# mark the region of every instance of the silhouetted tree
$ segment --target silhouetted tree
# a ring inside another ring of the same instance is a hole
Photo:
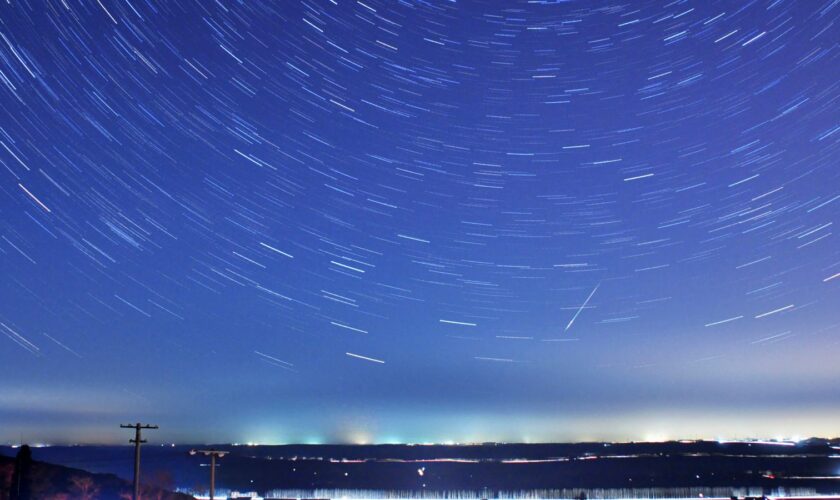
[[[95,483],[91,477],[85,477],[73,476],[71,479],[73,489],[79,499],[84,500],[91,500],[95,499],[99,492],[99,488]]]
[[[18,452],[15,459],[10,495],[10,500],[29,500],[33,498],[32,493],[32,482],[31,473],[32,463],[31,450],[28,445],[23,445]]]

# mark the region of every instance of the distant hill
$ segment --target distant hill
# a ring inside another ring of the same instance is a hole
[[[31,461],[28,476],[20,479],[24,490],[29,489],[29,498],[42,500],[68,500],[72,499],[91,500],[118,500],[131,498],[132,484],[112,474],[92,473],[86,471],[38,461]],[[142,498],[152,500],[188,500],[194,498],[188,495],[167,491],[172,482],[167,476],[158,474],[149,478],[150,484],[144,485]],[[16,458],[0,455],[0,500],[12,499],[12,488],[19,486],[14,473]]]

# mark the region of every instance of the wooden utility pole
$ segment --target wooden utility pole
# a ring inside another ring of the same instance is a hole
[[[157,425],[142,424],[138,422],[135,424],[121,424],[120,428],[131,428],[135,429],[135,438],[130,440],[129,442],[135,444],[134,474],[133,493],[133,500],[140,500],[140,495],[139,491],[140,485],[140,445],[146,442],[146,440],[141,439],[141,429],[158,429]]]
[[[221,458],[230,452],[211,449],[207,450],[201,450],[193,449],[189,452],[191,455],[202,454],[206,456],[210,456],[211,461],[210,466],[210,483],[209,496],[210,500],[214,500],[215,490],[215,477],[216,457]]]

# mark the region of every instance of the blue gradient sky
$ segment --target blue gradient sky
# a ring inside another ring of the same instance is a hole
[[[833,223],[840,211],[838,7],[831,2],[563,2],[477,1],[89,2],[65,1],[0,5],[0,431],[1,441],[120,442],[125,437],[115,425],[137,419],[162,425],[152,438],[165,441],[320,442],[530,441],[839,434],[840,253]]]

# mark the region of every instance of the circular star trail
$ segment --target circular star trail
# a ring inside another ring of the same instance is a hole
[[[835,1],[698,2],[400,1],[351,0],[251,1],[10,1],[0,7],[0,404],[6,440],[59,421],[66,428],[52,439],[97,439],[111,422],[136,415],[161,423],[161,436],[175,440],[362,441],[626,438],[809,429],[829,433],[837,407],[840,259],[834,223],[840,210],[838,8]],[[741,427],[734,414],[745,409],[772,414],[754,427]]]

